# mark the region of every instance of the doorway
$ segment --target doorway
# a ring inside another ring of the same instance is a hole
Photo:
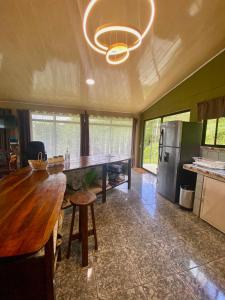
[[[157,118],[157,119],[150,120],[145,122],[144,137],[144,143],[142,161],[142,167],[147,170],[154,174],[157,174],[158,162],[159,141],[160,133],[161,118]]]

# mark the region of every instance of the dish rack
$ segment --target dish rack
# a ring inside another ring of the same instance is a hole
[[[193,157],[194,161],[193,164],[203,167],[214,169],[224,170],[225,168],[225,162],[220,161],[216,161],[200,157]]]

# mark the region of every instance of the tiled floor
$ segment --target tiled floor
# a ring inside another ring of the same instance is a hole
[[[68,299],[113,299],[117,300],[162,299],[225,299],[225,236],[189,212],[182,210],[177,206],[157,195],[155,177],[149,174],[137,174],[133,172],[132,181],[132,187],[129,192],[126,185],[107,193],[107,203],[103,204],[99,199],[95,206],[99,250],[95,252],[93,237],[89,238],[90,251],[89,256],[89,268],[80,268],[80,248],[78,242],[74,241],[72,245],[72,255],[68,261],[65,257],[68,240],[69,227],[71,218],[71,210],[67,211],[64,223],[63,261],[59,264],[56,274],[56,292],[58,300]]]

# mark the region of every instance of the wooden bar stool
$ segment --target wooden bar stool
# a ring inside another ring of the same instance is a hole
[[[78,192],[71,196],[70,201],[73,207],[72,219],[71,223],[68,248],[67,254],[67,258],[71,257],[70,256],[71,248],[71,244],[72,240],[74,240],[78,239],[81,241],[82,249],[82,266],[84,267],[88,265],[88,236],[93,235],[94,235],[95,243],[95,250],[98,250],[97,238],[96,231],[94,211],[94,203],[96,199],[96,195],[94,193],[88,192]],[[80,207],[79,208],[79,232],[74,234],[73,235],[73,230],[75,218],[76,206]],[[88,229],[88,206],[90,206],[91,210],[93,229],[89,230]]]

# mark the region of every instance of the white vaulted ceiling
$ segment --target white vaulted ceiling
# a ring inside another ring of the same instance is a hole
[[[112,66],[106,63],[105,58],[91,49],[84,38],[82,28],[82,20],[85,8],[90,1],[84,0],[0,0],[0,100],[6,100],[34,104],[61,106],[71,108],[120,112],[138,113],[142,111],[175,86],[225,47],[225,0],[155,0],[156,13],[153,25],[149,33],[143,41],[141,47],[131,53],[129,59],[123,64],[116,66]],[[143,26],[149,14],[147,0],[99,0],[98,8],[91,16],[89,31],[93,31],[95,26],[107,22],[107,18],[114,15],[119,16],[132,25],[136,26],[135,21]],[[85,82],[87,78],[95,78],[95,86],[87,86]],[[117,4],[122,4],[118,15]]]

